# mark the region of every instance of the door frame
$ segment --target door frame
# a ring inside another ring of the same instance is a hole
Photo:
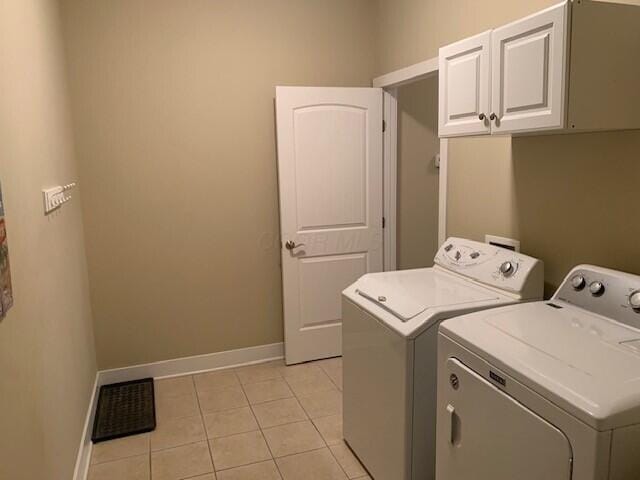
[[[438,77],[439,63],[439,58],[435,57],[430,59],[375,78],[372,82],[372,87],[383,88],[383,118],[386,127],[383,134],[383,212],[385,220],[384,237],[384,271],[392,271],[397,269],[396,254],[397,226],[397,154],[398,116],[397,103],[398,87],[419,81],[434,76]],[[448,139],[440,138],[439,194],[438,217],[438,242],[440,246],[446,240],[447,220],[448,154]],[[439,108],[437,102],[434,107]]]

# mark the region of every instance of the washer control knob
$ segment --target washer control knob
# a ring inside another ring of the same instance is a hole
[[[603,283],[599,281],[594,281],[589,285],[589,289],[592,295],[595,296],[601,296],[605,291],[605,287]]]
[[[571,284],[574,289],[578,291],[583,290],[586,285],[586,281],[583,275],[575,275],[575,276],[571,278]]]
[[[510,277],[514,272],[515,268],[514,269],[514,265],[511,261],[507,261],[503,263],[502,263],[499,269],[501,274],[506,277]]]
[[[640,290],[636,290],[629,295],[629,304],[631,308],[637,311],[640,311]]]

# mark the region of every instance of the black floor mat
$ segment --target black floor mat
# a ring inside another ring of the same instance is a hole
[[[153,378],[137,380],[101,386],[93,428],[92,439],[94,443],[151,431],[155,429],[156,425]]]

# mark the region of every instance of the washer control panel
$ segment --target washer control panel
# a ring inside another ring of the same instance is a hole
[[[636,328],[640,328],[640,276],[590,265],[581,265],[576,267],[569,273],[560,287],[554,295],[552,300],[557,299],[610,318]]]
[[[543,265],[541,261],[523,254],[488,244],[465,239],[451,237],[441,247],[435,257],[434,262],[441,267],[479,282],[517,294],[524,298],[542,298],[543,280]]]

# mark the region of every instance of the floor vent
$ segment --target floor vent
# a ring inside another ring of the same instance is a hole
[[[100,390],[91,440],[95,443],[151,431],[156,427],[154,392],[154,385],[152,377],[144,379],[101,386]]]

